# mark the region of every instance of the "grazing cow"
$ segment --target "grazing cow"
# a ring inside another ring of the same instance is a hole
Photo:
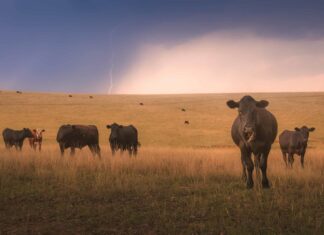
[[[125,126],[120,125],[116,123],[114,123],[110,125],[106,125],[107,129],[111,129],[110,138],[109,136],[109,141],[112,153],[113,156],[118,149],[120,149],[122,153],[123,151],[128,150],[130,156],[135,154],[135,157],[137,153],[137,149],[140,144],[138,141],[138,134],[137,130],[133,125]]]
[[[286,130],[281,133],[279,137],[279,142],[283,157],[283,158],[286,165],[287,167],[289,162],[290,167],[292,167],[294,160],[294,154],[300,155],[301,159],[301,166],[304,167],[304,159],[307,147],[308,140],[309,136],[309,132],[313,132],[316,128],[309,128],[305,126],[304,126],[300,128],[295,128],[295,131],[292,131]],[[287,153],[288,155],[288,164],[287,161]]]
[[[70,96],[70,98],[74,96],[70,95],[68,95],[69,98]]]
[[[9,149],[13,146],[15,146],[16,149],[21,151],[22,149],[23,143],[26,137],[27,138],[33,137],[33,135],[30,129],[26,128],[24,128],[21,130],[14,130],[7,128],[5,129],[4,129],[3,133],[2,133],[5,145],[6,148]]]
[[[232,138],[235,144],[240,148],[243,171],[243,179],[246,180],[247,188],[253,188],[253,179],[252,174],[254,169],[254,165],[251,156],[252,152],[254,154],[256,167],[261,168],[262,174],[262,184],[263,188],[269,188],[269,183],[266,172],[267,168],[267,159],[273,143],[277,134],[277,121],[273,114],[265,109],[268,106],[269,102],[264,100],[258,101],[254,100],[251,96],[245,96],[238,102],[231,100],[226,103],[230,109],[238,108],[238,115],[233,124],[231,132]],[[248,173],[248,177],[246,174],[246,169]]]
[[[75,154],[75,148],[81,149],[86,146],[88,146],[93,155],[98,155],[100,159],[101,156],[99,144],[99,135],[97,127],[93,125],[63,125],[59,128],[56,139],[59,144],[62,157],[64,154],[64,150],[68,148],[71,148],[70,156]]]
[[[90,99],[93,99],[93,96],[89,96]]]
[[[40,152],[41,151],[42,141],[43,137],[42,139],[42,133],[46,131],[44,129],[40,131],[41,130],[35,129],[32,131],[33,137],[29,138],[30,147],[34,149],[35,151],[36,149],[38,144],[38,148]]]
[[[22,94],[22,92],[20,91],[16,91],[17,94]]]
[[[182,108],[181,111],[186,112],[186,109],[184,108]]]
[[[187,120],[185,120],[184,123],[185,124],[189,125],[189,121]]]
[[[138,103],[142,106],[145,105],[141,102],[142,103]]]

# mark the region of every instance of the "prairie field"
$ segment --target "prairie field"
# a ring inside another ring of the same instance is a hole
[[[233,145],[230,135],[230,127],[238,111],[227,108],[226,103],[228,99],[239,100],[244,94],[152,95],[114,95],[72,94],[72,98],[66,94],[2,92],[0,94],[0,130],[7,128],[20,129],[24,127],[45,129],[42,152],[33,152],[26,141],[22,152],[6,151],[2,139],[0,149],[0,234],[324,234],[324,93],[272,93],[251,94],[255,99],[267,99],[270,103],[268,109],[278,118],[279,132],[304,125],[317,128],[310,136],[309,148],[305,158],[305,169],[300,168],[299,156],[295,157],[294,169],[286,169],[276,140],[268,160],[268,172],[271,188],[266,190],[262,189],[258,177],[254,174],[255,188],[248,191],[241,179],[241,164],[238,149]],[[102,159],[94,158],[86,147],[71,158],[68,153],[62,158],[55,140],[58,127],[63,124],[95,124],[99,129]],[[141,145],[138,156],[130,158],[127,153],[111,156],[108,141],[109,133],[105,126],[114,122],[125,125],[132,124],[138,128]],[[189,121],[189,125],[184,124],[185,119]]]

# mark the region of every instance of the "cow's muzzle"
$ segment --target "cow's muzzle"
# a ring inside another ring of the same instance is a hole
[[[250,127],[245,127],[244,130],[244,136],[248,143],[250,143],[255,140],[256,135],[254,129]]]

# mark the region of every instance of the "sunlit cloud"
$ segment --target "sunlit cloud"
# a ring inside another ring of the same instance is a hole
[[[132,66],[128,69],[115,89],[115,93],[135,93],[142,94],[171,93],[198,93],[231,92],[269,92],[292,91],[324,91],[324,39],[298,39],[294,40],[262,37],[255,34],[239,31],[241,32],[223,32],[211,33],[182,43],[172,47],[167,47],[158,44],[142,45],[140,52],[135,58]]]

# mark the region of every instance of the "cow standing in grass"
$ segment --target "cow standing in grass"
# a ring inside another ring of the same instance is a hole
[[[250,96],[245,96],[238,102],[231,100],[227,102],[228,107],[232,109],[237,108],[238,110],[238,115],[233,124],[231,132],[232,138],[235,144],[240,148],[243,171],[243,178],[247,183],[247,188],[253,188],[253,176],[254,164],[262,170],[262,184],[263,188],[269,188],[269,182],[267,176],[267,159],[272,145],[275,140],[277,133],[277,121],[273,114],[265,109],[268,106],[269,102],[264,100],[257,101]],[[255,163],[252,162],[251,156],[253,152],[255,159]],[[247,170],[248,175],[245,174]]]
[[[112,155],[114,155],[116,151],[121,150],[121,152],[128,150],[130,156],[135,155],[136,157],[138,147],[140,144],[138,141],[138,133],[136,128],[132,125],[126,126],[120,125],[116,123],[114,123],[110,125],[105,126],[108,127],[106,128],[111,130],[109,141],[112,153]]]
[[[314,131],[316,129],[314,128],[309,128],[306,126],[304,126],[300,128],[295,128],[295,131],[292,131],[286,130],[281,133],[279,137],[279,142],[283,157],[286,166],[290,165],[290,167],[292,167],[294,160],[294,154],[296,154],[300,156],[301,166],[304,167],[304,159],[307,147],[309,135],[309,133]],[[288,156],[288,164],[287,161],[287,154]]]
[[[43,138],[42,135],[44,131],[45,133],[45,130],[44,129],[40,131],[41,130],[35,129],[32,131],[33,137],[29,138],[29,142],[31,149],[32,147],[35,151],[37,147],[38,144],[38,148],[40,152],[41,150],[42,142]]]
[[[25,138],[29,138],[33,137],[33,135],[30,129],[26,128],[24,128],[21,130],[14,130],[7,128],[2,133],[6,149],[10,149],[14,145],[16,149],[21,151],[23,146],[23,141],[24,143]]]
[[[98,155],[100,159],[101,156],[99,144],[99,133],[97,127],[93,125],[62,125],[59,129],[57,135],[57,141],[59,145],[61,151],[61,155],[63,155],[66,148],[71,148],[70,156],[75,154],[75,148],[81,149],[86,146],[88,146],[93,155]]]

